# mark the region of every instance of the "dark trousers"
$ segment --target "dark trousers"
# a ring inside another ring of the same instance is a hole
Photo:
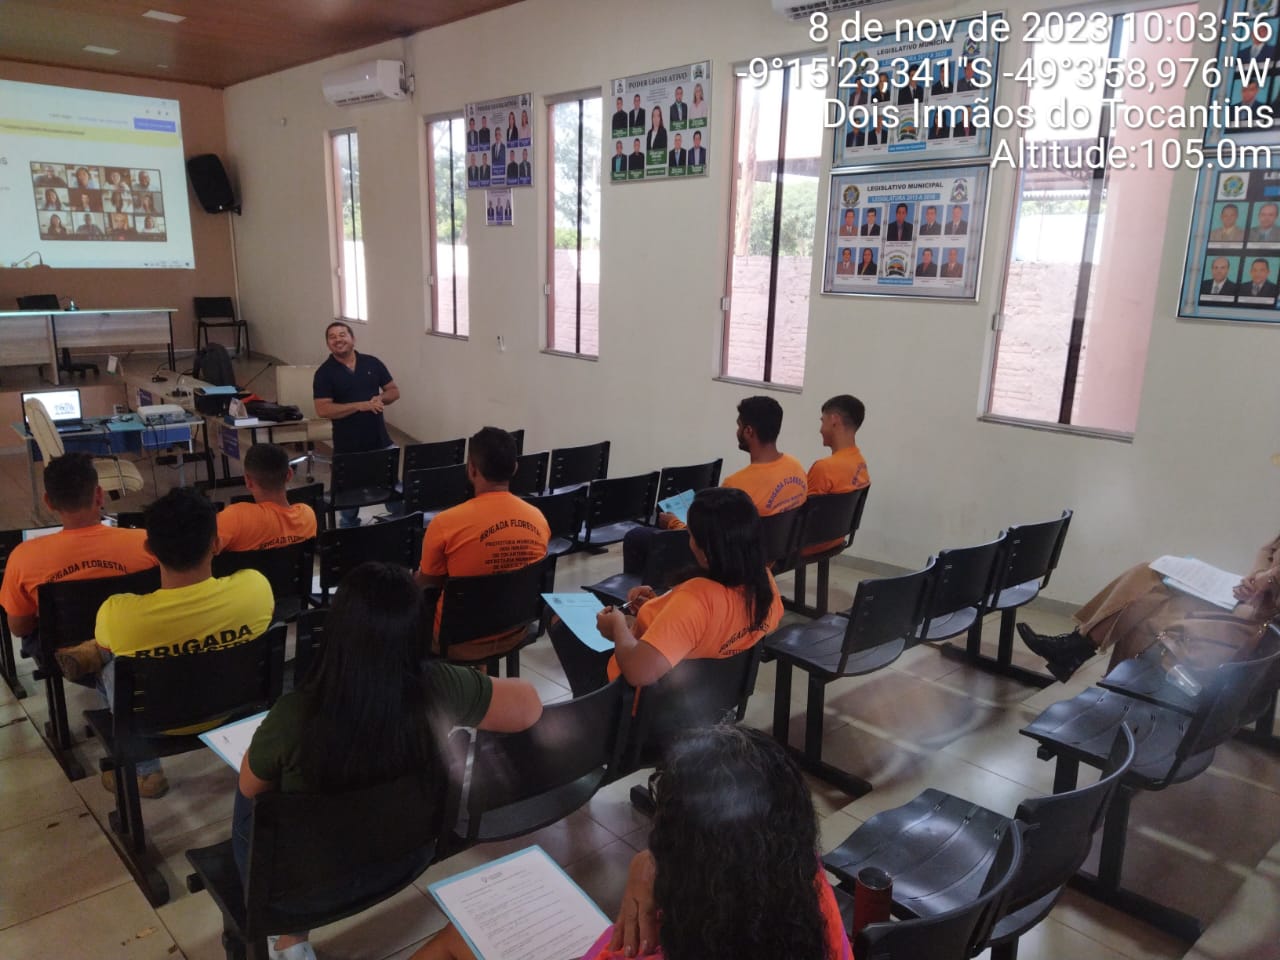
[[[561,621],[555,620],[549,628],[548,633],[575,698],[583,696],[606,685],[608,681],[607,668],[612,651],[597,652],[586,645]]]
[[[642,575],[645,571],[651,549],[652,540],[657,533],[661,532],[659,528],[648,526],[637,526],[627,531],[623,540],[623,574]]]

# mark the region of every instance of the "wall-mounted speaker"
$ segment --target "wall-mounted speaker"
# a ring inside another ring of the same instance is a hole
[[[203,154],[190,157],[186,162],[187,170],[193,189],[203,209],[208,213],[241,212],[241,208],[236,200],[224,167],[216,154]]]

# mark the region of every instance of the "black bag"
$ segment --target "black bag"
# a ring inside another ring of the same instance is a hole
[[[230,355],[223,345],[216,343],[211,343],[197,353],[193,368],[193,376],[198,380],[202,380],[214,386],[235,386],[235,372]]]
[[[287,405],[261,400],[252,400],[245,403],[247,411],[250,415],[265,421],[280,422],[298,421],[304,419],[302,411],[296,405]]]

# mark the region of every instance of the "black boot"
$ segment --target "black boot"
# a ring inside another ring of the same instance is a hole
[[[1066,682],[1080,666],[1095,654],[1096,650],[1092,643],[1077,631],[1058,635],[1042,635],[1035,633],[1027,623],[1018,623],[1017,628],[1020,636],[1028,648],[1045,659],[1050,673],[1060,682]]]

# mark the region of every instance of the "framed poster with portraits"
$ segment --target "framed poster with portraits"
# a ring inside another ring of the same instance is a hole
[[[1251,166],[1246,169],[1202,169],[1199,174],[1179,300],[1178,315],[1185,318],[1252,322],[1280,323],[1280,161],[1273,170],[1265,166]]]
[[[712,86],[709,60],[633,76],[613,79],[603,113],[605,118],[608,180],[613,183],[706,176],[710,168],[709,162]]]
[[[464,109],[466,124],[467,185],[475,188],[532,186],[536,153],[534,140],[532,94],[526,93],[478,103],[468,103]]]
[[[1280,43],[1280,0],[1227,0],[1219,24],[1218,54],[1219,80],[1209,93],[1209,122],[1204,139],[1205,147],[1218,147],[1223,153],[1234,154],[1236,148],[1254,144],[1280,144],[1280,58],[1277,53]],[[1210,17],[1203,25],[1212,26]]]
[[[826,294],[896,296],[948,299],[976,300],[989,185],[989,167],[983,164],[923,168],[869,169],[832,174],[831,179],[822,290]]]
[[[999,44],[989,39],[979,41],[969,38],[971,18],[944,22],[946,38],[899,40],[892,36],[877,42],[841,42],[836,63],[832,68],[835,106],[833,149],[832,168],[988,157],[992,148],[990,110],[996,101],[999,72]]]

